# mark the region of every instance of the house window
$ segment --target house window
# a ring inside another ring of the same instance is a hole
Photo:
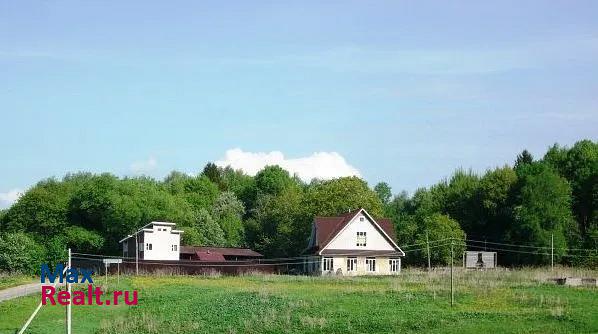
[[[364,217],[360,217],[359,219],[362,223],[365,219]]]
[[[333,269],[333,258],[329,257],[325,257],[323,260],[323,271],[332,271]]]
[[[176,245],[172,245],[171,248],[172,251],[177,251],[178,246]]]
[[[347,260],[347,272],[352,272],[356,271],[357,262],[357,258],[355,257],[348,257]]]
[[[366,232],[357,232],[356,242],[356,246],[361,247],[365,247],[367,243],[366,236]]]
[[[146,243],[146,250],[152,250],[152,244],[150,243]]]
[[[376,270],[376,258],[372,257],[367,257],[366,260],[366,271],[369,272],[375,272]]]
[[[396,258],[390,258],[389,261],[390,272],[395,273],[401,272],[400,271],[400,259]]]

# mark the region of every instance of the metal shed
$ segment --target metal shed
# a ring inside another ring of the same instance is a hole
[[[474,268],[478,269],[491,268],[495,268],[497,265],[497,252],[477,251],[465,251],[463,255],[463,264],[465,268]]]

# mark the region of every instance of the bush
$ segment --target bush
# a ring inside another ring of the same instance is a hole
[[[21,233],[7,233],[0,235],[0,271],[5,271],[11,273],[16,273],[33,274],[38,273],[40,266],[44,261],[46,256],[44,248],[38,244],[31,238],[25,234]]]

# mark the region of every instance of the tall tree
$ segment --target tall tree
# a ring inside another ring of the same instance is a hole
[[[374,190],[378,196],[383,205],[387,205],[390,202],[392,195],[391,187],[385,182],[379,182],[379,183],[375,185]]]
[[[205,176],[222,190],[224,185],[223,186],[221,171],[214,163],[210,162],[205,165],[205,166],[201,174]]]
[[[244,244],[244,230],[242,220],[245,210],[242,202],[231,192],[224,192],[219,195],[214,204],[212,211],[212,215],[218,223],[224,232],[227,241],[227,245],[233,247],[237,247]]]
[[[317,215],[328,216],[333,216],[363,207],[371,214],[376,217],[380,217],[383,215],[382,204],[376,193],[370,189],[365,181],[356,177],[344,177],[325,181],[314,181],[309,185],[307,193],[306,204],[308,211],[312,217]]]
[[[279,166],[275,165],[273,166],[268,166],[266,167],[256,174],[255,178],[256,186],[258,193],[272,195],[276,195],[280,193],[289,187],[297,185],[295,180],[290,176],[288,172]]]
[[[525,166],[518,171],[519,176],[519,195],[517,201],[517,205],[514,209],[514,221],[508,233],[508,239],[514,243],[534,247],[551,247],[551,237],[554,237],[555,253],[557,261],[563,255],[568,244],[568,240],[575,240],[573,220],[571,212],[571,190],[567,181],[556,174],[553,170],[543,163],[533,163]],[[550,257],[519,253],[512,256],[516,262],[529,263],[548,263]],[[537,253],[547,253],[541,251]]]
[[[525,149],[516,157],[515,166],[514,164],[515,169],[527,164],[531,164],[533,161],[533,157],[531,153]]]

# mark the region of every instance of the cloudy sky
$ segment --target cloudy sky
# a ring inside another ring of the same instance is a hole
[[[524,147],[539,156],[555,141],[568,146],[582,138],[598,139],[598,3],[594,1],[493,2],[485,1],[299,1],[236,2],[225,5],[220,1],[84,1],[1,1],[0,6],[0,207],[7,207],[20,193],[40,179],[73,171],[112,172],[120,176],[145,174],[160,178],[175,169],[191,173],[199,171],[208,160],[254,172],[266,164],[277,163],[306,179],[358,174],[373,184],[384,179],[398,192],[432,184],[461,166],[479,171],[511,162]]]

